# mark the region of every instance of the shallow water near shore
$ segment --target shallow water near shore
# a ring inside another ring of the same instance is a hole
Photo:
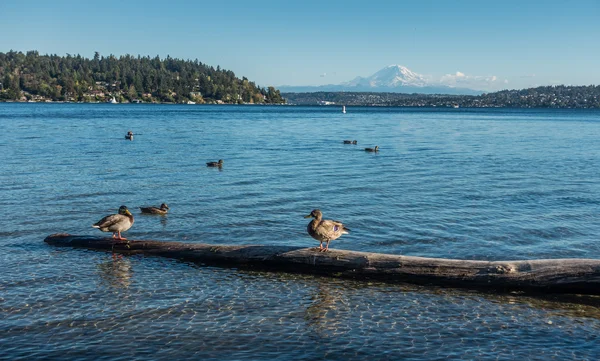
[[[475,360],[552,359],[597,360],[600,316],[595,298],[547,299],[407,285],[398,285],[208,267],[162,259],[137,256],[113,257],[108,253],[49,247],[42,239],[55,232],[104,235],[90,225],[126,204],[136,217],[135,224],[125,235],[130,238],[217,244],[319,245],[306,234],[306,216],[314,208],[322,209],[325,218],[342,220],[353,232],[331,243],[332,248],[419,256],[487,260],[558,258],[600,258],[598,205],[600,200],[600,111],[571,110],[441,109],[374,108],[332,107],[63,104],[0,104],[0,194],[4,207],[0,239],[0,359],[226,359],[234,360],[342,359]],[[167,216],[143,216],[137,207],[165,203],[172,209]],[[209,168],[204,163],[224,159],[223,169]],[[366,153],[363,148],[379,145],[380,153]],[[134,141],[124,140],[128,129],[135,133]],[[358,139],[358,145],[342,144],[343,139]]]

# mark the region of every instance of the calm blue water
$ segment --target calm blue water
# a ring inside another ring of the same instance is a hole
[[[73,104],[0,104],[0,199],[4,208],[0,223],[0,359],[101,359],[330,360],[398,359],[425,360],[599,359],[600,309],[585,303],[404,285],[395,285],[204,267],[168,260],[136,256],[113,259],[108,253],[50,247],[42,241],[49,233],[105,235],[90,225],[126,204],[137,217],[134,226],[124,234],[130,238],[222,244],[264,244],[314,247],[318,244],[305,233],[306,214],[319,207],[326,217],[343,221],[353,232],[330,244],[332,248],[421,256],[489,260],[553,258],[600,258],[600,216],[600,111],[559,110],[349,108],[345,115],[336,107],[282,107]],[[171,209],[167,217],[142,216],[137,207],[167,203]],[[207,168],[204,162],[224,159],[223,170]],[[363,147],[379,145],[379,154],[365,153]],[[128,129],[136,133],[134,142],[123,140]],[[358,145],[342,145],[344,139],[358,139]]]

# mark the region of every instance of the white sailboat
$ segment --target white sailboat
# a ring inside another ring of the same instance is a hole
[[[344,113],[346,113],[346,109],[345,104],[342,109],[342,113],[346,114]]]
[[[110,101],[111,104],[116,104],[118,103],[114,96],[113,96],[111,100]]]

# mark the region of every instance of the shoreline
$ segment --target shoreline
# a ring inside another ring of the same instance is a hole
[[[194,104],[166,102],[123,102],[119,103],[103,102],[85,102],[63,101],[28,101],[0,100],[0,104],[6,103],[7,104],[83,104],[88,105],[92,104],[121,105],[178,105],[201,106],[278,106],[301,107],[308,107],[329,108],[334,109],[341,108],[343,104],[330,104],[326,105],[316,104],[301,104],[279,103],[208,103]],[[593,111],[600,110],[600,107],[520,107],[498,106],[466,106],[457,108],[452,106],[420,105],[380,105],[378,104],[350,105],[344,104],[348,109],[355,108],[395,108],[418,109],[441,109],[451,111],[471,110],[490,109],[523,110],[570,110]]]

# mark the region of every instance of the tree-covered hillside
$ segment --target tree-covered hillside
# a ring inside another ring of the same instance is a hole
[[[262,88],[245,78],[238,79],[232,71],[222,69],[218,66],[214,68],[198,61],[183,60],[169,57],[165,59],[126,55],[118,58],[112,55],[105,57],[96,52],[92,60],[76,54],[76,56],[40,55],[37,51],[19,52],[11,51],[7,53],[0,53],[0,100],[73,101],[93,102],[110,100],[113,96],[119,101],[140,102],[165,102],[182,103],[186,102],[209,103],[284,103],[280,93],[274,87]]]
[[[600,108],[600,86],[568,86],[561,85],[557,86],[547,86],[518,90],[505,90],[476,96],[468,95],[424,94],[382,93],[330,92],[300,93],[282,93],[288,103],[302,105],[332,104],[366,106],[396,106],[419,107],[497,107],[520,108]]]

